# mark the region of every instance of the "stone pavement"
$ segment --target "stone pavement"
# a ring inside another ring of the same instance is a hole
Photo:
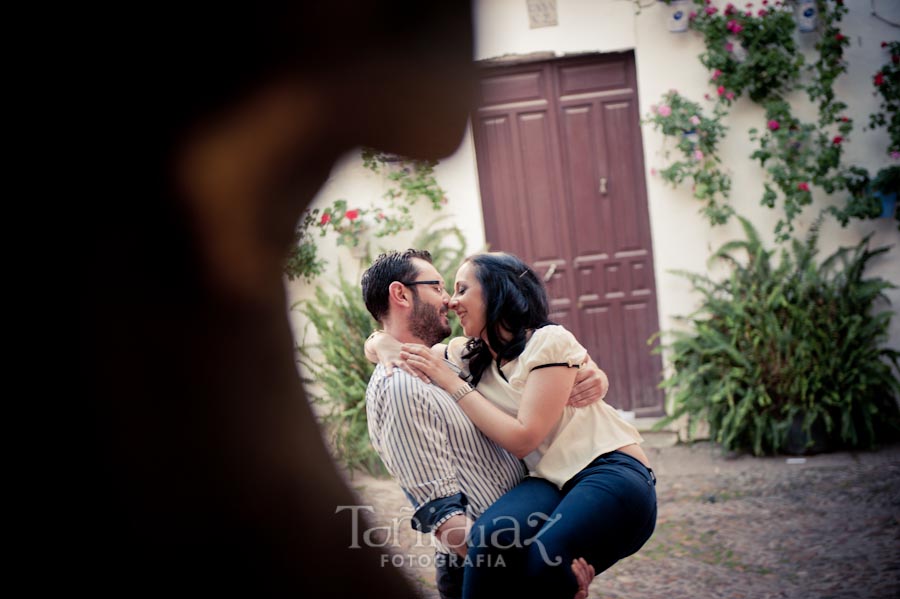
[[[900,444],[872,452],[845,452],[808,456],[802,460],[785,456],[756,458],[750,456],[726,457],[708,443],[655,447],[649,442],[647,450],[658,477],[659,515],[656,532],[639,553],[620,562],[593,580],[590,597],[597,599],[816,598],[895,599],[900,596]],[[374,507],[373,524],[386,528],[369,533],[369,541],[383,543],[395,554],[384,566],[401,568],[427,598],[437,598],[427,539],[419,537],[409,526],[410,509],[402,492],[393,482],[358,474],[350,482],[360,495],[361,503]]]

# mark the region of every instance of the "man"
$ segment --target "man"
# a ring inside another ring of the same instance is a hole
[[[437,543],[436,553],[437,585],[441,596],[448,599],[461,596],[467,534],[476,518],[498,498],[521,481],[526,473],[520,461],[481,433],[445,391],[397,368],[391,377],[383,365],[378,365],[369,382],[366,400],[370,439],[391,474],[401,486],[416,510],[412,518],[412,526],[421,532],[433,533]],[[362,277],[362,291],[367,308],[387,333],[399,341],[431,346],[444,340],[451,332],[447,317],[449,298],[441,275],[433,265],[428,252],[410,249],[404,252],[392,252],[380,255]],[[608,384],[604,374],[591,363],[591,368],[581,369],[570,402],[594,401],[604,395]],[[586,570],[576,572],[584,594],[594,574]]]

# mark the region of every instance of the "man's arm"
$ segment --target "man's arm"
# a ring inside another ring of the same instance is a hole
[[[385,408],[376,446],[384,462],[417,511],[412,518],[412,525],[416,530],[450,535],[451,542],[465,548],[465,526],[461,534],[454,534],[454,529],[459,527],[458,518],[465,518],[467,501],[458,484],[451,447],[449,447],[443,419],[431,411],[429,394],[436,391],[416,381],[404,373],[396,373],[393,377],[383,379],[384,388],[379,392],[390,394],[384,403]],[[447,545],[455,550],[455,546]]]
[[[473,521],[463,514],[459,514],[453,516],[437,528],[434,532],[435,536],[446,546],[462,557],[466,556],[468,548],[467,541],[473,522]]]

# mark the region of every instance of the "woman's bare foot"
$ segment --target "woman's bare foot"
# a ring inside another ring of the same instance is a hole
[[[587,599],[589,593],[588,589],[595,575],[595,571],[592,565],[591,565],[582,558],[578,558],[572,562],[572,570],[575,575],[578,582],[579,588],[575,595],[574,599]]]

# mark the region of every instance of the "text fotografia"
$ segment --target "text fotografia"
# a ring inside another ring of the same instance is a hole
[[[381,566],[391,565],[395,567],[418,567],[427,568],[435,565],[435,556],[424,554],[381,554]],[[456,564],[460,566],[477,567],[505,567],[506,565],[503,555],[485,555],[479,554],[473,559],[468,556],[458,559]]]
[[[541,523],[540,530],[532,536],[526,538],[526,533],[520,529],[520,523],[511,517],[505,516],[496,517],[490,522],[493,526],[489,534],[479,525],[474,526],[467,539],[467,546],[482,548],[491,547],[499,551],[504,551],[516,548],[526,548],[538,551],[545,564],[558,567],[563,561],[561,556],[549,556],[540,538],[558,522],[562,515],[558,514],[553,518],[540,512],[534,512],[527,517],[528,526],[535,527]],[[368,527],[361,530],[360,511],[375,512],[374,507],[370,505],[338,505],[335,512],[351,511],[350,548],[372,547],[376,548],[401,547],[399,539],[399,528],[402,522],[409,526],[409,518],[392,518],[390,525]],[[424,560],[430,562],[430,557],[426,556],[394,554],[381,556],[383,566],[389,561],[399,566],[406,565],[415,565]],[[482,555],[476,556],[484,563],[476,563],[467,556],[465,565],[495,567],[504,567],[501,554],[486,556]],[[414,547],[434,547],[436,543],[432,535],[417,532]],[[454,551],[460,547],[446,544],[447,549]]]

